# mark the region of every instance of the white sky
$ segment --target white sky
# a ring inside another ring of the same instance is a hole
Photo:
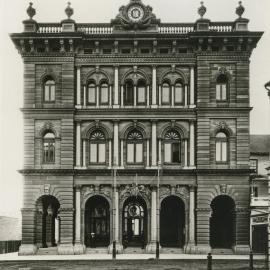
[[[23,131],[22,115],[19,110],[22,106],[23,84],[23,69],[22,60],[12,43],[8,35],[10,33],[19,32],[23,30],[22,20],[27,19],[26,9],[30,1],[22,0],[0,0],[0,100],[0,198],[0,214],[19,215],[22,201],[22,178],[17,170],[22,168]],[[243,17],[250,19],[249,28],[253,31],[261,31],[265,32],[251,58],[250,84],[251,98],[251,106],[255,108],[251,113],[251,134],[270,134],[270,103],[263,85],[270,80],[270,18],[269,14],[270,6],[270,0],[246,0],[242,2],[246,9]],[[130,0],[71,0],[74,11],[73,19],[77,22],[93,23],[98,22],[108,22],[117,15],[120,6],[126,3]],[[198,18],[197,9],[200,5],[200,0],[143,0],[144,3],[153,6],[153,11],[162,22],[194,22]],[[59,22],[66,17],[64,10],[67,5],[67,0],[32,0],[37,13],[34,19],[38,22]],[[204,5],[208,8],[205,17],[213,21],[232,21],[236,19],[235,9],[238,4],[237,0],[206,0]]]

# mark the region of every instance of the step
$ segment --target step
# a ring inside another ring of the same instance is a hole
[[[215,248],[211,250],[212,254],[218,255],[219,253],[219,255],[223,254],[227,255],[232,254],[234,254],[233,250],[231,249],[217,248]]]
[[[183,254],[184,252],[185,251],[181,248],[168,248],[164,247],[163,249],[163,246],[160,250],[161,253],[166,254]]]
[[[100,248],[86,248],[86,252],[84,253],[89,254],[108,254],[108,248],[106,247],[102,248],[104,247]]]
[[[57,247],[51,247],[47,248],[39,248],[37,252],[37,255],[56,255],[58,254],[57,249]]]
[[[138,247],[129,247],[123,250],[124,255],[125,254],[142,254],[146,253],[146,250]]]

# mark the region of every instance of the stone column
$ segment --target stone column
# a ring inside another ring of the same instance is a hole
[[[78,122],[76,124],[76,167],[81,167],[81,124],[82,123]]]
[[[112,85],[110,85],[109,88],[109,107],[112,107]]]
[[[171,106],[174,107],[175,103],[175,87],[173,84],[171,87]]]
[[[75,215],[75,241],[74,250],[74,254],[78,255],[79,254],[83,254],[84,252],[84,246],[82,245],[81,236],[81,186],[76,186],[75,199],[75,204],[76,208]]]
[[[114,79],[114,103],[113,107],[115,108],[119,108],[119,97],[118,99],[119,95],[119,67],[117,66],[115,66]]]
[[[86,162],[86,149],[87,151],[86,146],[86,139],[84,139],[83,142],[83,168],[86,168],[87,167]]]
[[[119,123],[118,121],[114,121],[114,156],[113,154],[114,159],[114,163],[113,165],[117,167],[119,166]]]
[[[150,105],[150,87],[148,84],[147,89],[147,104],[146,102],[148,108]]]
[[[35,218],[36,210],[33,208],[23,208],[22,210],[21,208],[22,218],[22,238],[21,245],[19,249],[19,255],[21,256],[28,255],[32,255],[36,254],[37,250],[37,247],[35,241]]]
[[[162,141],[160,138],[158,141],[158,154],[159,152],[158,159],[159,164],[162,160]]]
[[[149,168],[150,166],[150,143],[148,138],[146,141],[146,168]]]
[[[153,108],[157,108],[157,94],[156,90],[157,86],[157,79],[156,66],[153,66],[152,69],[152,105],[151,107]]]
[[[187,107],[188,105],[188,86],[186,83],[184,90],[185,88],[184,92],[185,90],[184,95],[185,99],[184,102],[184,106]]]
[[[77,106],[80,107],[81,107],[81,71],[80,67],[77,67]]]
[[[188,166],[188,143],[187,139],[184,139],[184,167],[187,168]]]
[[[157,125],[156,121],[152,121],[152,159],[151,166],[155,168],[157,165]]]
[[[125,86],[121,85],[121,107],[124,107],[124,87]]]
[[[195,166],[195,132],[194,121],[190,121],[190,159],[189,166],[192,168],[196,167]]]
[[[147,246],[146,248],[147,252],[149,252],[154,253],[156,249],[157,233],[157,187],[155,186],[152,187],[151,196],[151,236],[150,241]]]
[[[100,104],[100,87],[98,86],[96,86],[96,107],[99,108]]]
[[[134,98],[133,96],[134,100],[133,104],[135,108],[137,104],[137,87],[138,86],[134,85],[134,91],[133,89],[134,93],[133,91]]]
[[[108,163],[109,169],[112,168],[112,142],[110,138],[109,143],[109,152]]]
[[[84,107],[88,106],[87,105],[87,95],[86,86],[84,86],[83,89],[84,105],[83,103]]]
[[[159,106],[162,106],[162,92],[161,94],[162,90],[161,88],[163,87],[160,85],[159,84],[158,91],[158,96],[159,102]]]
[[[186,253],[194,253],[195,251],[195,212],[195,193],[194,186],[190,186],[189,191],[190,191],[189,198],[189,228],[188,243],[185,249],[186,251]]]
[[[124,168],[124,141],[122,138],[120,142],[120,149],[121,147],[120,151],[122,152],[120,152],[121,158],[121,168]]]
[[[195,95],[195,82],[194,67],[191,67],[190,70],[190,107],[195,107],[195,99],[194,101]]]

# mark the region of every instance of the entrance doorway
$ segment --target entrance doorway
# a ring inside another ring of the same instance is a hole
[[[124,248],[129,247],[140,247],[144,248],[146,242],[147,228],[147,216],[146,205],[144,201],[141,197],[131,197],[124,202],[123,219],[123,244]]]
[[[163,200],[161,204],[160,221],[160,243],[162,247],[178,247],[182,248],[184,246],[185,242],[185,206],[183,201],[179,198],[175,196],[169,196]]]
[[[57,216],[60,205],[56,198],[50,195],[45,195],[37,200],[37,207],[38,211],[36,217],[36,236],[37,246],[44,248],[56,246],[59,239],[59,221]]]
[[[211,204],[212,211],[212,215],[210,219],[210,244],[212,248],[232,248],[235,242],[235,204],[233,200],[228,196],[224,195],[220,195],[213,200]]]
[[[93,247],[91,248],[100,247],[105,247],[109,245],[110,241],[110,221],[109,204],[107,200],[101,196],[94,196],[89,199],[86,203],[85,210],[85,243],[86,247]]]

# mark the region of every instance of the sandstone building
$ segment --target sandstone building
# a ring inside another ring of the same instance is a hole
[[[69,5],[66,9],[67,18],[59,23],[37,23],[33,18],[35,11],[31,3],[27,11],[30,18],[24,21],[24,32],[10,35],[24,62],[24,105],[22,109],[24,120],[24,167],[21,171],[24,177],[24,204],[22,210],[22,243],[19,254],[35,254],[39,248],[56,246],[58,254],[82,254],[88,249],[103,248],[110,251],[115,240],[118,252],[125,252],[130,247],[143,249],[143,252],[154,252],[158,241],[163,251],[169,248],[188,253],[203,253],[220,248],[226,251],[240,253],[249,251],[249,202],[250,198],[249,179],[249,115],[251,110],[249,100],[249,57],[263,33],[248,31],[248,19],[241,18],[245,8],[241,5],[235,10],[239,18],[232,22],[213,22],[203,17],[206,11],[204,4],[197,10],[201,18],[192,23],[163,23],[155,16],[151,7],[144,4],[139,0],[133,0],[121,7],[117,16],[109,24],[77,23],[71,18],[73,10]]]

